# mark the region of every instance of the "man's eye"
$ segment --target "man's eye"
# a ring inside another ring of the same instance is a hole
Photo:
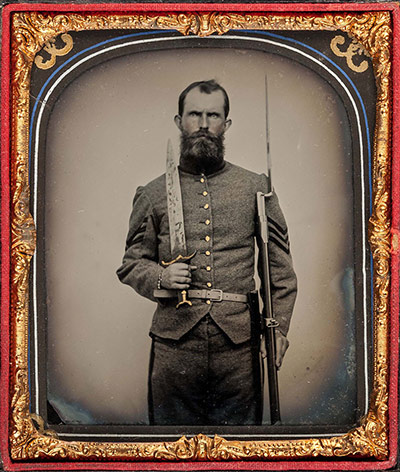
[[[193,117],[197,117],[201,114],[200,113],[193,111],[189,113],[189,116]]]
[[[217,113],[211,113],[209,116],[212,118],[217,119],[215,118],[219,118],[219,114]]]

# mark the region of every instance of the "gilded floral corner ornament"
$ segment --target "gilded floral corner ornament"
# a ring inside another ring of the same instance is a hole
[[[348,67],[353,71],[359,73],[365,72],[368,68],[368,60],[363,60],[358,66],[354,61],[354,56],[365,54],[365,52],[361,45],[358,42],[354,40],[347,46],[347,49],[341,50],[338,46],[345,44],[345,37],[338,35],[333,38],[330,44],[331,49],[336,56],[346,58],[346,62]]]
[[[61,35],[61,39],[64,43],[64,46],[60,48],[57,47],[55,38],[51,38],[51,39],[45,42],[43,49],[50,57],[49,59],[45,60],[42,56],[38,55],[35,58],[35,65],[39,68],[45,70],[52,68],[56,64],[56,60],[58,56],[63,56],[68,54],[73,48],[73,40],[70,34],[65,33]]]

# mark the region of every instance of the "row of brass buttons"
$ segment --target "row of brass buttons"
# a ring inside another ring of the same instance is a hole
[[[211,238],[210,238],[209,234],[204,237],[205,241],[209,242]],[[210,206],[207,202],[203,207],[204,209],[208,210]],[[208,191],[204,190],[202,194],[204,197],[208,196]],[[211,222],[210,219],[206,219],[205,222],[206,225],[210,225]],[[207,282],[206,284],[208,288],[212,288],[212,284],[211,282]],[[210,256],[211,252],[208,250],[206,250],[205,253],[206,256]],[[212,269],[211,266],[207,266],[206,269],[209,273]],[[200,180],[201,184],[205,182],[205,179],[201,176]],[[211,304],[211,300],[206,300],[206,304],[210,305]]]

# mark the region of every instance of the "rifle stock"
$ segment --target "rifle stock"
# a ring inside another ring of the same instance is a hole
[[[259,273],[261,281],[261,297],[263,301],[262,320],[262,325],[264,327],[264,337],[267,356],[266,361],[267,367],[270,409],[271,425],[281,421],[280,414],[278,379],[276,361],[275,327],[279,325],[274,319],[272,306],[269,259],[268,246],[269,239],[267,218],[265,201],[271,194],[267,194],[257,191],[258,230],[257,239],[260,254]]]

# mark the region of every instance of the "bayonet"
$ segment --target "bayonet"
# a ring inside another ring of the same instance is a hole
[[[270,149],[270,145],[269,122],[269,116],[268,109],[269,111],[268,94],[268,89],[267,76],[265,76],[265,105],[266,115],[265,113],[266,121],[266,143],[267,165],[267,193],[272,192],[272,166]]]

